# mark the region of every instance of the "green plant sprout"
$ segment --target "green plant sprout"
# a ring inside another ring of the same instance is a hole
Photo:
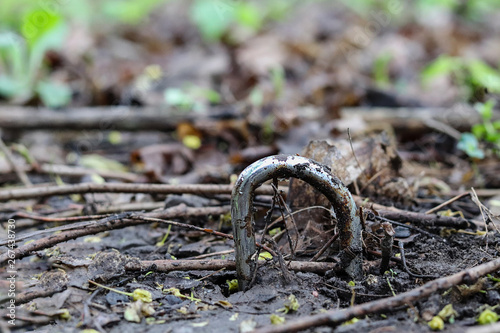
[[[160,247],[164,246],[165,243],[169,236],[171,229],[171,225],[169,224],[166,232],[164,236],[161,241],[156,243],[157,248],[158,247]]]
[[[39,79],[43,68],[43,61],[47,51],[60,48],[66,35],[67,27],[61,16],[56,14],[45,15],[46,24],[37,27],[31,24],[41,12],[36,10],[26,15],[25,22],[20,28],[23,32],[23,37],[11,31],[0,32],[0,68],[4,70],[0,77],[0,95],[8,99],[14,99],[18,102],[24,102],[37,95],[47,107],[61,107],[68,104],[71,99],[71,90],[66,84]]]
[[[389,68],[390,61],[392,60],[392,55],[387,53],[378,57],[375,61],[373,67],[373,75],[375,82],[376,86],[380,88],[386,88],[390,85]]]
[[[298,1],[282,0],[272,0],[264,2],[248,1],[206,0],[195,0],[190,9],[190,16],[191,20],[198,28],[204,40],[211,42],[220,41],[225,35],[235,31],[244,31],[243,36],[251,36],[262,30],[265,25],[269,22],[279,20],[288,14]],[[230,37],[235,38],[234,34]]]
[[[143,302],[148,303],[152,302],[152,296],[150,292],[146,290],[137,288],[132,293],[123,291],[100,284],[94,281],[89,280],[89,283],[91,283],[97,286],[108,290],[116,293],[128,296],[133,298],[134,301],[140,300]]]
[[[221,99],[219,93],[211,89],[207,89],[196,86],[191,86],[184,89],[174,88],[167,88],[164,92],[164,97],[166,104],[171,106],[176,107],[183,111],[188,111],[193,110],[197,112],[201,112],[205,111],[204,105],[205,101],[211,104],[215,104],[220,103]]]
[[[147,16],[159,5],[165,1],[163,0],[125,0],[127,1],[119,0],[107,0],[102,2],[102,12],[109,17],[118,21],[128,24],[138,24],[143,21],[146,16]]]
[[[495,104],[495,100],[489,100],[485,103],[476,103],[474,106],[480,115],[482,120],[480,124],[475,124],[471,129],[472,134],[468,132],[462,134],[457,146],[457,148],[465,152],[469,157],[482,159],[486,156],[484,150],[479,147],[479,140],[483,140],[494,145],[495,149],[500,150],[500,121],[492,121],[493,112],[493,108]]]
[[[468,99],[477,99],[478,95],[483,93],[485,88],[492,93],[500,93],[500,71],[477,59],[473,60],[456,57],[446,56],[440,56],[421,71],[421,81],[424,86],[428,84],[434,78],[445,75],[452,75],[455,79],[458,85],[465,87],[468,91]]]
[[[47,51],[61,49],[68,33],[68,22],[77,22],[83,26],[92,27],[99,23],[111,24],[115,23],[138,24],[159,5],[165,1],[159,0],[120,0],[86,1],[76,0],[71,2],[15,0],[2,0],[2,9],[0,13],[0,96],[17,104],[25,103],[35,97],[39,98],[46,107],[59,108],[68,105],[72,98],[72,90],[66,83],[47,79],[49,72],[44,62]]]

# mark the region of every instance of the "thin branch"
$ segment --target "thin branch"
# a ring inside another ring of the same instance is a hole
[[[23,188],[0,190],[0,201],[45,197],[57,195],[63,195],[89,193],[130,193],[181,194],[185,193],[203,195],[230,194],[233,188],[233,185],[215,185],[193,184],[174,185],[158,184],[131,184],[109,183],[100,184],[92,183],[80,183],[80,184],[57,186],[50,186]],[[262,186],[255,190],[256,194],[260,194],[273,195],[273,189],[269,186]]]
[[[433,213],[446,206],[461,198],[471,194],[468,192],[464,192],[462,193],[457,195],[450,199],[431,209],[425,212],[425,214],[429,214]]]
[[[441,226],[450,227],[458,229],[465,229],[470,228],[474,230],[478,228],[475,223],[464,218],[420,213],[401,210],[394,207],[385,206],[375,203],[368,203],[364,202],[364,198],[357,196],[353,196],[354,199],[357,205],[362,207],[366,210],[373,210],[378,216],[397,221],[409,222],[417,225],[430,227]]]
[[[35,251],[41,250],[69,240],[109,230],[124,228],[130,226],[148,223],[151,221],[146,221],[123,218],[118,215],[119,218],[106,218],[100,221],[80,222],[87,224],[83,227],[73,230],[69,230],[43,238],[21,246],[15,249],[6,251],[5,253],[0,254],[0,265],[10,259],[22,258],[31,254]],[[143,214],[143,216],[147,216],[153,218],[171,218],[191,216],[199,216],[218,215],[228,213],[229,206],[215,207],[202,207],[198,208],[192,207],[188,207],[183,204],[158,212],[154,212]]]
[[[142,261],[139,263],[131,262],[126,264],[125,269],[132,271],[143,271],[152,270],[160,272],[199,270],[211,270],[215,271],[224,268],[235,271],[236,267],[235,261],[229,260],[211,260],[166,260]],[[320,273],[324,273],[330,270],[334,270],[338,269],[338,264],[331,262],[314,262],[292,261],[285,261],[288,268],[295,271]],[[264,261],[257,262],[262,265],[267,263]]]
[[[224,233],[211,229],[198,227],[190,224],[187,224],[169,220],[157,218],[150,217],[143,215],[137,215],[130,218],[141,221],[150,222],[154,222],[163,223],[183,228],[188,229],[199,231],[228,239],[233,239],[233,236],[228,234]],[[274,256],[276,256],[276,254],[273,250],[266,246],[260,244],[256,242],[256,246],[262,248],[270,253]]]
[[[492,273],[500,269],[500,258],[475,267],[467,269],[452,275],[428,282],[422,286],[392,297],[365,303],[340,310],[334,309],[315,315],[304,317],[289,321],[283,324],[266,326],[253,331],[255,333],[276,333],[295,332],[308,329],[319,326],[330,325],[334,326],[351,319],[355,317],[360,317],[385,311],[392,311],[395,307],[405,306],[423,298],[426,298],[436,292],[448,289],[459,284],[469,284],[473,283],[479,278],[487,274]]]
[[[0,149],[4,154],[8,162],[11,167],[15,172],[19,179],[24,185],[28,187],[32,186],[32,184],[25,172],[14,160],[13,156],[9,148],[5,145],[4,141],[0,138]]]

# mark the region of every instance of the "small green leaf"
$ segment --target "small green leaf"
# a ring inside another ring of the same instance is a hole
[[[284,304],[284,307],[277,310],[275,311],[280,312],[284,312],[282,313],[287,314],[291,311],[296,311],[299,309],[300,305],[300,304],[296,298],[293,294],[290,294],[287,300]]]
[[[236,18],[237,22],[244,26],[249,27],[256,31],[259,30],[262,25],[262,18],[261,20],[262,15],[260,13],[258,8],[253,3],[247,2],[239,2],[235,13]]]
[[[489,91],[493,93],[500,93],[500,73],[495,69],[491,67],[482,61],[478,60],[474,60],[469,63],[467,67],[470,74],[472,81],[484,87],[488,88]]]
[[[434,316],[431,321],[428,322],[428,326],[432,329],[430,330],[436,331],[443,330],[444,328],[444,322],[442,318],[438,316]]]
[[[281,96],[282,93],[284,88],[285,82],[285,73],[284,69],[280,66],[271,69],[271,78],[273,85],[274,90],[277,97]]]
[[[493,112],[493,108],[495,104],[495,101],[491,99],[484,103],[478,103],[474,104],[474,108],[479,112],[483,120],[489,120],[492,118]]]
[[[262,90],[257,87],[255,87],[251,92],[249,96],[250,103],[254,106],[257,107],[261,107],[263,103],[264,98]]]
[[[195,0],[191,8],[190,16],[192,20],[197,26],[201,33],[203,38],[207,40],[212,41],[220,39],[233,19],[235,14],[235,9],[229,5],[225,1],[217,0]]]
[[[180,89],[176,88],[169,88],[165,90],[164,95],[165,100],[167,104],[172,106],[179,107],[184,109],[188,109],[193,106],[194,102],[193,98]]]
[[[40,97],[44,105],[50,108],[57,108],[65,106],[70,103],[71,99],[72,92],[68,85],[47,81],[40,81],[37,86],[36,91]]]
[[[23,20],[23,23],[21,29],[23,35],[28,42],[31,48],[37,43],[39,43],[42,38],[53,30],[62,23],[62,17],[55,12],[51,12],[38,8],[27,13]]]
[[[442,75],[448,75],[460,69],[462,65],[461,60],[453,57],[445,56],[441,56],[428,65],[421,73],[422,84],[427,84],[430,80]]]
[[[144,18],[150,14],[163,0],[129,0],[125,1],[121,0],[108,0],[103,2],[103,7],[102,11],[107,15],[112,18],[119,20],[125,23],[132,24],[137,24],[144,20]]]
[[[473,158],[483,159],[485,155],[484,154],[483,150],[479,148],[479,144],[477,138],[471,133],[463,133],[459,142],[458,143],[457,148],[463,151],[469,156]]]
[[[269,252],[265,251],[264,251],[260,253],[259,256],[258,260],[265,261],[267,259],[272,259],[273,257]]]
[[[26,93],[26,89],[23,89],[27,86],[22,82],[20,82],[11,77],[2,75],[0,75],[0,96],[3,96],[7,98],[13,98],[11,97],[22,95],[21,91],[22,92],[25,91]]]
[[[374,79],[377,86],[381,88],[385,88],[385,87],[389,86],[390,82],[389,73],[389,65],[392,58],[392,54],[386,53],[377,58],[374,63],[373,72]]]
[[[80,158],[80,164],[85,167],[88,168],[103,171],[113,171],[124,172],[128,170],[124,165],[119,162],[115,160],[110,159],[97,154],[88,154],[90,155],[85,155]]]
[[[486,135],[486,131],[485,127],[482,123],[480,124],[476,124],[472,126],[471,131],[474,135],[476,138],[481,139]]]
[[[202,144],[200,137],[199,137],[195,135],[186,135],[182,140],[184,146],[185,146],[189,148],[195,150],[200,148]]]
[[[487,310],[482,311],[477,320],[480,325],[485,325],[497,322],[500,318],[499,315],[490,309],[485,309]]]
[[[150,292],[146,290],[137,288],[137,289],[134,290],[132,294],[133,300],[135,301],[139,299],[143,302],[146,303],[151,303],[152,301],[152,296]]]
[[[271,324],[276,325],[277,325],[281,324],[285,322],[285,318],[275,314],[271,314],[270,316],[270,320]]]
[[[226,282],[228,286],[229,290],[230,293],[237,292],[239,287],[238,280],[236,279],[232,279],[234,280],[227,280]]]

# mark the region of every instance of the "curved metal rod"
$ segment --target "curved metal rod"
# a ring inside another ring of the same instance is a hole
[[[332,204],[337,219],[340,234],[341,250],[340,257],[342,266],[353,280],[362,280],[362,246],[360,217],[355,203],[350,193],[343,183],[325,166],[307,158],[293,155],[277,155],[264,158],[248,166],[240,175],[232,192],[231,207],[232,222],[236,252],[236,260],[237,274],[240,290],[245,290],[252,278],[256,265],[255,261],[252,257],[256,251],[254,230],[253,201],[255,189],[267,180],[276,178],[293,177],[298,178],[310,184],[326,196]]]

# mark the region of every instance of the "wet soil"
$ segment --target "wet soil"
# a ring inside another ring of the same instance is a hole
[[[233,249],[232,241],[201,237],[175,231],[164,247],[157,247],[154,242],[162,230],[145,225],[111,231],[100,243],[90,243],[77,240],[60,244],[52,255],[39,253],[39,259],[26,258],[18,262],[20,277],[27,281],[41,271],[46,271],[39,279],[39,285],[50,289],[57,285],[64,285],[66,290],[53,296],[34,300],[25,306],[48,312],[63,308],[68,309],[72,317],[68,320],[53,317],[49,322],[16,327],[13,332],[75,332],[77,327],[100,327],[106,332],[241,332],[248,328],[269,325],[271,315],[277,314],[288,320],[300,317],[392,296],[415,288],[433,279],[413,277],[399,262],[391,262],[390,270],[381,275],[379,271],[380,259],[369,254],[364,255],[365,280],[352,283],[347,276],[332,271],[325,274],[298,272],[283,273],[277,264],[271,260],[261,268],[251,289],[245,292],[229,291],[228,282],[236,278],[235,271],[191,271],[166,273],[150,271],[132,273],[124,270],[125,263],[136,258],[144,260],[187,258],[201,254]],[[452,304],[457,313],[453,324],[446,323],[445,331],[462,332],[476,323],[477,316],[486,304],[493,306],[500,302],[500,294],[493,281],[485,277],[472,286],[459,286],[404,307],[362,317],[355,322],[334,327],[321,327],[308,330],[314,332],[430,332],[427,322],[447,304]],[[492,233],[483,236],[461,233],[447,233],[439,228],[434,228],[435,237],[412,231],[405,244],[405,256],[411,273],[425,276],[443,277],[491,260],[500,254],[500,235]],[[155,314],[136,323],[123,320],[123,313],[131,301],[129,297],[102,289],[96,290],[86,282],[89,278],[127,292],[140,288],[152,292]],[[159,285],[164,289],[177,288],[185,295],[202,300],[197,302],[159,291]],[[294,295],[300,306],[296,311],[280,312],[289,302],[290,295]],[[233,259],[234,254],[224,254],[212,258]],[[322,259],[331,260],[332,256],[328,255]]]

